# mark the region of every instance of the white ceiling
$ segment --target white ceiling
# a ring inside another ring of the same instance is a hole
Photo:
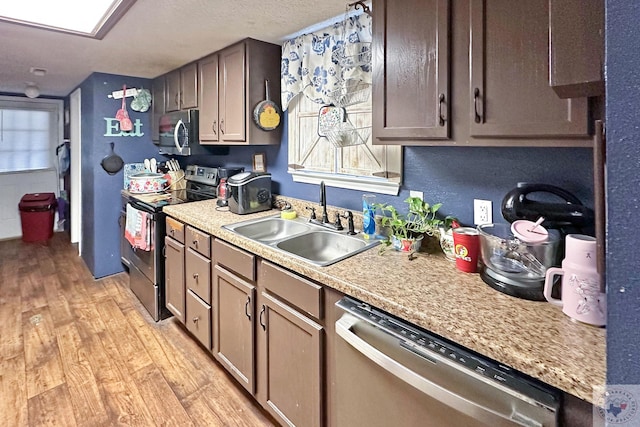
[[[0,92],[24,93],[25,82],[35,82],[39,87],[42,95],[66,96],[94,72],[101,72],[147,78],[153,78],[247,37],[281,44],[287,36],[328,19],[343,15],[348,2],[341,0],[138,0],[102,40],[98,40],[4,22],[0,22]],[[48,71],[44,77],[35,76],[29,72],[31,67],[44,68]]]

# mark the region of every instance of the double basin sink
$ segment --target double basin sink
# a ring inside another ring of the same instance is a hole
[[[338,262],[377,245],[380,241],[363,239],[361,232],[354,236],[346,234],[346,231],[334,231],[300,218],[292,219],[283,219],[279,217],[266,217],[223,226],[224,229],[272,248],[278,251],[319,266],[326,266]]]

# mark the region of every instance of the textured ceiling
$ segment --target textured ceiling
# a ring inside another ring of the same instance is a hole
[[[340,0],[311,1],[303,0],[138,0],[102,40],[98,40],[8,23],[0,21],[0,92],[24,93],[25,82],[35,82],[43,95],[66,96],[93,72],[100,72],[148,78],[153,78],[247,37],[281,44],[285,37],[315,24],[344,14],[347,2]],[[44,77],[35,76],[29,72],[31,67],[44,68],[48,71]]]

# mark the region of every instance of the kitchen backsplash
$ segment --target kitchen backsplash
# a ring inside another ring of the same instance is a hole
[[[493,201],[493,222],[503,221],[500,206],[503,196],[520,182],[544,183],[559,186],[574,194],[587,206],[593,207],[593,181],[592,150],[587,148],[505,148],[471,147],[404,147],[404,181],[399,196],[377,195],[380,202],[399,203],[409,196],[409,190],[423,191],[425,200],[431,203],[442,202],[443,206],[440,211],[443,215],[455,215],[465,224],[473,224],[473,198]],[[243,166],[250,171],[252,154],[256,152],[266,153],[268,171],[272,174],[273,189],[274,193],[318,203],[319,197],[319,185],[294,183],[287,172],[287,146],[284,140],[280,147],[232,147],[229,155],[215,158],[202,156],[189,158],[189,162],[210,166]],[[327,204],[354,210],[361,210],[361,191],[327,187]],[[288,135],[285,128],[282,135]]]

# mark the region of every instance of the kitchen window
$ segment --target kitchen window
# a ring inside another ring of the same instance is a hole
[[[0,172],[14,172],[50,169],[55,168],[55,148],[62,139],[62,129],[61,118],[62,101],[56,100],[33,100],[14,97],[0,97]]]
[[[295,182],[316,183],[324,181],[326,185],[369,192],[397,195],[402,179],[402,147],[396,146],[372,145],[371,126],[372,122],[371,97],[371,18],[365,14],[351,17],[319,31],[302,34],[283,43],[281,92],[283,109],[288,110],[288,170]]]

